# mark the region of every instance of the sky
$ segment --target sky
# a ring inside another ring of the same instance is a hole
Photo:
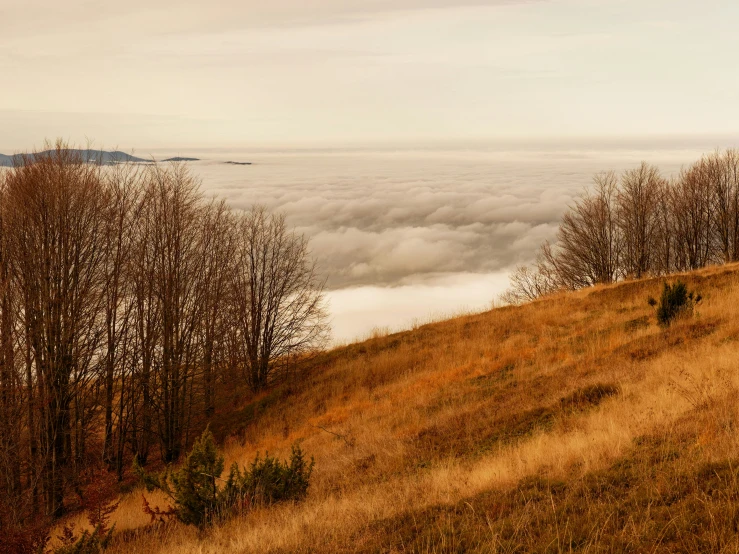
[[[378,144],[444,140],[525,139],[547,137],[728,134],[739,119],[739,72],[735,71],[735,54],[739,49],[739,3],[727,0],[309,0],[129,0],[115,3],[84,0],[0,0],[0,152],[8,153],[40,146],[46,137],[126,148]]]

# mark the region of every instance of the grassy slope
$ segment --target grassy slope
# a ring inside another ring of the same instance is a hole
[[[296,439],[317,459],[314,480],[306,503],[260,510],[199,535],[196,530],[173,524],[144,531],[140,493],[125,499],[116,515],[120,537],[112,552],[181,553],[253,552],[425,552],[694,551],[739,552],[739,407],[737,391],[739,384],[739,265],[702,270],[685,278],[704,298],[696,316],[661,331],[645,299],[660,292],[661,280],[634,282],[558,296],[521,307],[497,309],[351,345],[323,355],[304,384],[276,391],[239,411],[223,414],[215,430],[240,435],[225,442],[227,461],[249,462],[258,450],[286,455]]]

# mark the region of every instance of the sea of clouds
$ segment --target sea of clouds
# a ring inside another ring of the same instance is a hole
[[[677,146],[668,148],[578,147],[550,145],[545,148],[487,148],[351,150],[234,151],[182,152],[202,158],[190,165],[206,193],[226,198],[234,208],[247,208],[256,202],[286,214],[289,224],[310,238],[311,248],[326,279],[335,341],[340,342],[367,335],[375,328],[400,329],[425,320],[471,310],[486,309],[507,286],[509,273],[516,265],[531,261],[542,241],[555,239],[558,222],[569,203],[589,185],[594,174],[607,169],[624,170],[647,160],[660,165],[667,177],[698,157],[702,149]],[[253,162],[250,166],[223,164],[226,160]]]

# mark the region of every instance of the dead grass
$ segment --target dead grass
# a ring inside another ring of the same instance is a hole
[[[256,511],[203,533],[175,524],[147,528],[139,491],[125,498],[115,516],[119,536],[111,552],[169,553],[328,552],[464,552],[737,551],[739,436],[736,398],[739,387],[739,265],[707,269],[683,278],[705,297],[693,318],[683,320],[666,330],[660,329],[646,300],[660,291],[661,279],[601,287],[422,326],[403,333],[377,335],[364,342],[335,349],[317,358],[303,379],[221,414],[214,427],[225,440],[226,463],[249,463],[259,450],[287,456],[294,440],[317,459],[308,501]]]

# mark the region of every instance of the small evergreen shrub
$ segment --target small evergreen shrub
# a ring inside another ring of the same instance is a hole
[[[314,464],[314,460],[307,461],[299,445],[293,445],[290,460],[282,462],[266,453],[263,460],[258,454],[248,470],[242,473],[237,464],[231,466],[229,477],[224,488],[224,504],[231,506],[262,504],[268,504],[284,501],[300,501],[306,497]]]
[[[212,433],[208,429],[196,440],[179,471],[170,472],[169,468],[160,476],[151,475],[144,472],[137,460],[134,460],[134,470],[149,491],[159,489],[169,496],[174,503],[173,509],[162,512],[149,507],[148,515],[174,515],[184,523],[201,527],[210,522],[218,508],[218,489],[216,481],[221,476],[224,466],[224,458],[218,453]],[[145,506],[149,505],[145,500]]]
[[[650,306],[656,307],[656,312],[658,323],[664,327],[668,327],[676,318],[691,315],[695,306],[701,301],[702,297],[689,290],[686,284],[679,280],[671,285],[665,282],[659,302],[650,296],[648,302]]]
[[[290,461],[282,461],[265,453],[263,460],[258,454],[249,468],[241,468],[235,463],[231,466],[228,478],[222,487],[217,486],[224,468],[224,459],[217,451],[213,435],[207,429],[193,446],[181,468],[172,473],[167,469],[163,475],[157,476],[147,474],[134,459],[134,470],[149,490],[158,489],[166,493],[175,505],[166,510],[151,507],[144,497],[144,510],[154,520],[173,515],[184,523],[202,527],[210,523],[217,517],[223,517],[249,508],[254,505],[286,501],[298,501],[305,498],[314,464],[314,459],[307,460],[299,445],[293,445]]]
[[[208,522],[216,512],[218,500],[218,490],[216,480],[220,478],[224,468],[224,458],[218,453],[212,433],[207,429],[196,442],[179,471],[173,473],[172,478],[175,504],[178,518],[184,523],[201,526]]]

